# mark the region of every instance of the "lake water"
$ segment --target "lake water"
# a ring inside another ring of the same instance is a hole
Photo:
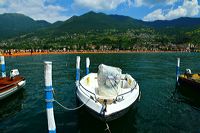
[[[98,65],[102,63],[113,66],[120,67],[124,73],[130,73],[139,83],[142,95],[140,100],[124,117],[108,123],[112,133],[133,133],[135,132],[142,133],[151,132],[149,133],[171,132],[176,133],[180,132],[184,133],[193,132],[200,132],[200,112],[199,101],[193,99],[193,96],[184,95],[177,90],[175,85],[176,81],[175,73],[176,61],[177,56],[181,58],[181,68],[183,72],[185,68],[191,68],[193,72],[200,72],[200,53],[135,53],[131,54],[85,54],[81,55],[81,76],[84,76],[85,70],[85,58],[90,56],[91,64],[90,71],[97,72]],[[37,55],[39,56],[17,57],[6,57],[7,73],[12,68],[18,68],[21,74],[26,78],[27,82],[26,86],[21,91],[0,102],[0,132],[3,133],[43,133],[48,131],[44,96],[44,60],[53,61],[53,85],[56,94],[55,98],[66,106],[71,108],[76,106],[75,91],[75,65],[76,55]],[[97,120],[84,111],[66,111],[58,105],[54,104],[55,119],[58,133],[62,133],[66,132],[71,133],[104,133],[106,127],[104,123]]]

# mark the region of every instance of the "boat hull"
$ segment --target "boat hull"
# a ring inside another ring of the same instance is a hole
[[[139,98],[139,96],[136,101],[131,104],[131,105],[126,108],[125,108],[122,110],[116,112],[109,115],[104,115],[99,113],[95,111],[89,107],[88,107],[86,103],[83,107],[83,109],[84,109],[88,112],[94,117],[99,120],[108,122],[111,121],[115,120],[121,117],[127,113],[137,102]],[[78,96],[77,97],[78,105],[84,104]]]
[[[196,90],[200,92],[200,83],[195,81],[195,80],[185,78],[179,77],[179,78],[178,82],[179,80],[179,85],[186,87],[188,87]]]
[[[0,81],[3,81],[1,82],[0,82],[2,89],[0,89],[0,100],[4,99],[16,92],[25,86],[26,82],[26,80],[22,77],[19,76],[16,81],[14,79],[13,82],[15,84],[11,85],[13,84],[9,85],[10,84],[1,85],[6,82],[10,83],[9,82],[13,83],[11,82],[13,81],[9,81],[11,80],[7,77],[5,79],[1,79]]]

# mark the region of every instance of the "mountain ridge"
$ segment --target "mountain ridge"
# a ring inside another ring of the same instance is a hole
[[[52,24],[42,20],[38,21],[34,20],[26,16],[13,14],[18,18],[17,21],[11,22],[6,23],[6,21],[1,21],[1,14],[0,17],[0,30],[4,29],[4,32],[0,32],[7,34],[7,38],[0,34],[0,39],[1,37],[4,43],[0,43],[0,45],[9,44],[13,44],[6,47],[9,48],[17,47],[24,48],[58,48],[69,47],[69,49],[84,49],[82,48],[91,49],[96,48],[101,50],[101,45],[105,45],[107,48],[114,49],[128,49],[140,47],[151,48],[153,47],[165,49],[170,49],[172,44],[176,45],[193,43],[197,45],[200,44],[200,40],[198,39],[200,35],[200,18],[190,18],[184,17],[172,20],[160,20],[152,22],[147,22],[129,17],[130,16],[116,15],[109,15],[102,13],[97,13],[92,11],[79,16],[73,16],[65,21],[58,21]],[[13,19],[12,15],[7,20],[11,21]],[[23,20],[18,20],[20,17]],[[7,24],[7,27],[2,24]],[[21,27],[24,30],[20,30]],[[13,33],[15,34],[8,34]]]
[[[122,29],[135,28],[142,27],[145,25],[138,23],[138,20],[132,18],[127,16],[113,15],[107,15],[103,13],[97,13],[90,11],[92,12],[89,12],[80,16],[73,16],[67,20],[63,22],[63,24],[59,26],[60,30],[70,31],[75,32],[93,30],[110,29],[116,28],[117,29]],[[73,27],[74,29],[71,28]]]
[[[37,21],[23,14],[15,13],[3,13],[5,14],[0,14],[0,33],[4,33],[0,35],[0,39],[5,38],[7,38],[17,36],[31,32],[36,31],[36,30],[50,26],[50,23],[46,22],[48,21],[41,20],[37,20]]]
[[[131,29],[150,28],[159,29],[163,30],[161,32],[166,29],[173,28],[185,28],[194,30],[195,28],[200,27],[200,18],[196,18],[182,17],[177,19],[169,20],[157,20],[152,22],[148,22],[132,18],[132,17],[121,15],[113,14],[109,15],[102,13],[97,13],[93,11],[91,11],[79,16],[73,16],[70,18],[64,21],[59,21],[55,22],[52,24],[44,20],[35,20],[25,15],[16,13],[8,13],[0,14],[0,32],[5,34],[0,35],[0,38],[6,38],[13,37],[31,32],[37,31],[37,30],[46,28],[49,29],[64,32],[86,32],[90,30],[116,29],[123,30]]]

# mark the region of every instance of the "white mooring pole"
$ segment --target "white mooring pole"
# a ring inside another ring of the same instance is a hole
[[[80,78],[80,56],[77,56],[76,63],[76,86],[78,86]]]
[[[178,84],[178,80],[180,75],[180,58],[177,58],[177,62],[176,73],[176,78]]]
[[[86,75],[90,74],[89,73],[90,60],[88,56],[86,59]]]
[[[6,77],[6,69],[4,56],[2,56],[0,57],[1,61],[1,65],[2,73],[2,77]]]
[[[44,64],[45,69],[44,72],[45,78],[44,76],[45,80],[45,92],[46,108],[47,113],[48,127],[49,133],[56,133],[56,128],[54,116],[53,105],[53,99],[54,101],[53,95],[52,80],[52,62],[45,61]]]

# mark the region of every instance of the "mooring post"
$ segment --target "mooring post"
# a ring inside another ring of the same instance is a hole
[[[2,56],[0,57],[1,59],[1,65],[2,73],[2,77],[6,77],[6,69],[4,56]]]
[[[45,78],[44,76],[45,80],[45,92],[46,108],[47,113],[48,127],[49,133],[56,133],[56,128],[54,116],[53,105],[54,97],[53,99],[53,94],[52,79],[52,62],[45,61],[44,64],[45,69],[44,72]]]
[[[86,59],[86,75],[90,74],[89,73],[90,60],[88,56]]]
[[[178,80],[180,75],[180,58],[177,58],[177,62],[176,73],[176,78],[178,84]]]
[[[80,85],[79,84],[80,76],[80,56],[77,56],[76,63],[76,86]]]

